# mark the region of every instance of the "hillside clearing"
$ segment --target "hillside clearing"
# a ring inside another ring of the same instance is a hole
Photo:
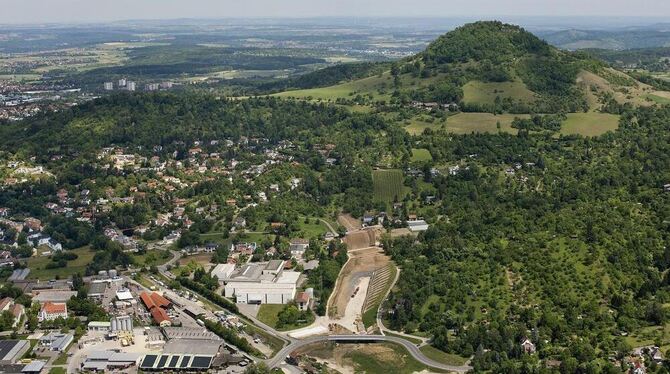
[[[429,151],[426,149],[419,149],[413,148],[412,150],[412,154],[411,161],[414,162],[431,161],[433,158]]]
[[[518,81],[512,82],[491,82],[471,81],[463,86],[463,101],[467,103],[486,104],[494,104],[496,97],[500,97],[500,99],[510,98],[516,100],[520,100],[524,102],[531,102],[535,101],[536,97],[535,93],[528,89],[524,83]]]
[[[457,134],[484,133],[496,133],[500,131],[516,134],[517,130],[511,127],[512,121],[516,118],[529,118],[529,115],[510,114],[494,115],[490,113],[459,113],[459,114],[449,117],[447,121],[447,131]],[[498,129],[497,123],[500,123],[500,129]]]
[[[587,136],[599,136],[609,131],[613,131],[618,128],[619,116],[605,113],[592,113],[571,113],[567,115],[567,119],[563,123],[561,127],[561,134],[567,135],[576,134]]]

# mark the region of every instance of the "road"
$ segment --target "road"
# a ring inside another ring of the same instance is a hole
[[[312,337],[293,342],[288,346],[283,349],[272,359],[266,360],[266,363],[270,368],[279,367],[290,353],[300,348],[313,344],[323,342],[355,343],[376,342],[385,342],[394,343],[403,346],[415,360],[428,367],[447,371],[463,373],[473,369],[466,365],[460,366],[443,364],[430,359],[421,352],[417,346],[406,340],[398,337],[379,335],[332,335],[330,336],[322,336]]]
[[[290,343],[281,350],[272,358],[265,361],[269,367],[274,368],[285,364],[285,357],[297,349],[311,344],[330,341],[343,343],[374,342],[388,342],[398,344],[404,347],[414,359],[426,366],[442,370],[462,373],[473,369],[468,365],[459,366],[442,364],[427,357],[423,354],[415,344],[401,337],[380,335],[339,335],[319,336],[311,337],[299,340],[289,337],[286,333],[281,333],[263,323],[255,318],[251,318],[252,322],[272,335]],[[160,273],[164,276],[170,279],[175,279],[174,275],[167,270],[168,266],[173,265],[177,262],[181,255],[178,251],[172,251],[173,258],[163,265],[158,267]],[[383,332],[384,327],[378,319],[378,323]],[[394,283],[398,280],[399,271],[398,270]],[[129,279],[133,283],[137,284],[142,288],[144,287]],[[329,226],[327,222],[323,221]]]

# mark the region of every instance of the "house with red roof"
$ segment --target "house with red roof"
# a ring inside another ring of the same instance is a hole
[[[42,307],[38,315],[38,320],[41,321],[50,320],[54,320],[60,317],[64,318],[68,318],[67,307],[65,303],[45,302]]]

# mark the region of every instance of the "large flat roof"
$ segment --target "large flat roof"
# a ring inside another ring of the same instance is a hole
[[[224,341],[206,340],[182,339],[173,339],[166,343],[163,349],[164,354],[198,355],[209,355],[213,356],[217,354]]]

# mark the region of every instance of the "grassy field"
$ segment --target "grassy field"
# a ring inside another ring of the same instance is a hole
[[[168,251],[155,250],[151,250],[145,252],[141,254],[137,254],[133,253],[132,257],[138,266],[142,266],[161,265],[167,262],[172,258],[172,254]]]
[[[309,98],[319,100],[335,100],[339,98],[343,98],[350,99],[354,97],[358,94],[365,95],[372,95],[375,100],[386,100],[390,99],[392,81],[388,80],[390,76],[386,74],[381,77],[375,76],[327,87],[301,90],[288,91],[276,94],[273,96],[282,97]],[[389,87],[388,92],[381,95],[378,90],[386,85]]]
[[[409,134],[414,135],[419,135],[423,133],[425,129],[429,129],[436,130],[442,129],[445,123],[440,121],[432,121],[434,122],[427,121],[422,117],[417,117],[405,121],[403,125],[405,129]]]
[[[411,161],[413,162],[417,162],[430,161],[433,159],[431,154],[430,153],[427,149],[419,149],[413,148],[412,150],[412,154]]]
[[[52,367],[49,372],[49,374],[66,374],[66,369],[62,367]]]
[[[427,357],[433,360],[444,364],[451,365],[464,365],[468,359],[454,354],[450,354],[442,351],[429,345],[425,345],[420,347],[420,351]]]
[[[528,118],[528,115],[521,115],[509,114],[495,115],[488,113],[461,113],[447,118],[447,131],[457,134],[484,133],[496,133],[500,131],[516,134],[517,130],[511,127],[512,122],[516,117],[524,118]],[[500,123],[500,129],[498,129],[498,123]]]
[[[77,254],[78,258],[68,262],[66,267],[53,269],[45,269],[46,265],[50,263],[51,259],[45,256],[32,257],[27,261],[28,267],[32,270],[28,276],[29,279],[33,279],[48,280],[58,278],[65,278],[77,273],[84,274],[86,267],[93,259],[95,252],[88,247],[83,247],[78,249],[67,251],[69,252]]]
[[[300,228],[298,235],[303,238],[308,239],[316,237],[319,237],[329,231],[325,224],[316,218],[312,217],[308,218],[309,223],[305,223],[305,217],[300,217],[298,224]]]
[[[488,104],[494,104],[496,97],[505,98],[510,98],[527,102],[533,102],[536,97],[534,93],[528,89],[524,83],[520,82],[491,82],[469,81],[463,88],[463,101],[467,103]]]
[[[656,103],[661,105],[670,104],[670,98],[664,97],[654,94],[647,94],[646,97]]]
[[[283,326],[280,328],[277,327],[278,319],[278,314],[283,310],[286,305],[278,304],[262,304],[260,306],[258,314],[256,318],[262,322],[280,331],[289,331],[308,326],[314,321],[314,317],[304,322],[295,325],[291,325]]]
[[[590,112],[588,113],[571,113],[567,115],[567,119],[563,123],[561,129],[561,134],[567,135],[572,134],[577,134],[585,136],[598,136],[610,131],[615,131],[618,127],[619,116],[610,114]]]
[[[299,353],[336,363],[339,366],[353,369],[352,372],[359,373],[383,373],[391,370],[395,373],[406,374],[421,372],[428,369],[431,372],[441,372],[436,369],[430,369],[414,359],[403,347],[390,343],[350,344],[317,343],[300,349]]]
[[[401,170],[391,169],[393,170],[374,170],[373,173],[374,199],[378,201],[389,202],[399,201],[403,199],[405,193],[403,184],[404,180],[403,174]]]

